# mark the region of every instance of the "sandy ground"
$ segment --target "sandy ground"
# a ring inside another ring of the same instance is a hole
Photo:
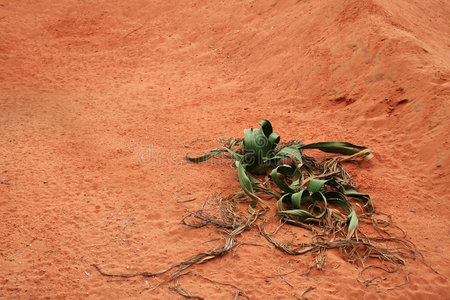
[[[362,283],[369,278],[360,275],[361,268],[342,260],[337,252],[330,251],[326,268],[305,273],[314,260],[310,255],[292,257],[272,248],[247,245],[219,259],[192,268],[215,283],[193,274],[180,279],[183,289],[208,299],[233,299],[237,289],[223,284],[233,284],[254,299],[323,299],[449,299],[450,249],[448,190],[449,176],[450,4],[446,1],[431,0],[305,1],[22,1],[0,1],[0,297],[11,299],[62,298],[131,298],[182,299],[165,284],[153,290],[148,287],[158,283],[158,278],[113,279],[101,276],[90,264],[97,263],[110,272],[158,271],[198,253],[221,245],[223,235],[212,227],[193,229],[179,224],[187,210],[198,209],[207,195],[227,195],[239,189],[235,171],[225,164],[192,165],[184,161],[185,152],[200,154],[219,145],[215,138],[242,137],[244,128],[255,127],[260,119],[269,119],[284,141],[298,138],[305,142],[342,140],[372,147],[376,158],[363,166],[349,168],[361,190],[373,196],[376,210],[392,215],[395,223],[403,228],[438,274],[416,260],[410,260],[400,273],[379,273],[371,286]],[[238,240],[267,243],[257,230],[246,231]],[[182,199],[197,197],[194,202],[176,203],[174,192]],[[286,228],[286,232],[301,236],[306,233],[298,228]],[[277,224],[277,217],[271,219],[272,226]]]

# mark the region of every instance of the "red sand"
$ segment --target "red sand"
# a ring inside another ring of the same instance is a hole
[[[210,226],[195,230],[179,224],[187,209],[197,209],[206,197],[216,192],[224,196],[239,189],[235,171],[224,165],[192,165],[183,161],[186,152],[199,154],[217,145],[216,137],[243,136],[243,128],[256,127],[259,119],[268,118],[283,141],[298,138],[306,142],[340,140],[366,145],[375,150],[375,159],[359,168],[349,167],[361,191],[372,194],[377,210],[393,215],[396,224],[401,226],[439,274],[411,259],[401,273],[381,273],[371,286],[362,285],[361,268],[343,261],[336,252],[330,251],[325,271],[314,270],[304,276],[312,256],[291,257],[269,247],[241,246],[235,253],[193,268],[196,272],[218,282],[235,284],[254,299],[293,299],[312,287],[304,296],[313,299],[443,299],[449,297],[450,251],[448,192],[449,174],[450,6],[448,1],[374,1],[148,1],[1,1],[0,6],[0,91],[1,157],[0,297],[9,298],[181,298],[164,284],[155,290],[145,289],[159,280],[139,277],[122,281],[101,276],[90,264],[97,263],[112,272],[156,271],[220,244],[222,235]],[[180,279],[183,289],[209,299],[233,299],[236,289],[191,275]],[[266,242],[254,229],[245,233],[238,240]],[[174,200],[174,190],[182,189],[179,198],[197,197],[196,201],[180,204]],[[298,270],[285,276],[291,287],[277,274]],[[287,228],[303,236],[301,228]]]

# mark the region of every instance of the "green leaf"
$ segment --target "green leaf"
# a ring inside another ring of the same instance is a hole
[[[295,169],[288,165],[282,165],[277,167],[271,171],[270,175],[275,184],[283,191],[289,193],[295,193],[295,190],[288,186],[279,178],[278,173],[285,175],[291,175],[294,173]]]
[[[367,149],[367,147],[353,144],[345,142],[317,142],[319,143],[314,143],[310,144],[302,145],[298,148],[303,149],[316,149],[329,153],[337,153],[345,155],[352,155],[357,153],[363,150]]]
[[[310,197],[310,194],[308,190],[305,189],[291,195],[291,203],[294,208],[300,209],[302,204],[302,200]]]
[[[314,217],[321,219],[319,218],[322,218],[324,216],[327,210],[327,208],[328,204],[327,199],[323,193],[319,192],[314,192],[313,194],[312,192],[311,198],[315,199],[318,202],[324,202],[324,206],[320,214]]]
[[[269,160],[273,156],[273,152],[279,142],[280,138],[276,133],[274,133],[270,122],[266,120],[259,121],[261,128],[255,129],[244,129],[244,138],[243,142],[244,146],[244,153],[243,162],[246,166],[246,169],[250,171],[257,171],[265,168],[270,165]]]
[[[285,158],[289,158],[289,156],[291,156],[297,159],[301,165],[303,163],[301,151],[299,150],[298,146],[292,145],[293,146],[288,146],[281,149],[275,154],[274,158],[278,160],[281,159]]]
[[[349,239],[352,237],[356,230],[359,224],[357,216],[353,206],[348,200],[344,194],[340,192],[334,191],[330,191],[325,193],[325,197],[327,197],[328,201],[328,203],[334,205],[342,207],[346,209],[348,213],[349,224],[348,233],[346,238]]]
[[[254,192],[252,180],[250,179],[246,173],[245,167],[246,166],[241,163],[242,162],[236,161],[237,170],[239,182],[244,192],[252,198],[253,198]]]
[[[197,163],[205,161],[218,154],[222,153],[226,151],[225,149],[218,149],[220,148],[212,150],[210,152],[204,155],[197,157],[190,157],[187,155],[184,157],[188,160],[194,163]]]
[[[373,203],[370,195],[368,194],[360,193],[352,189],[348,189],[350,190],[344,190],[344,194],[347,196],[358,199],[363,201],[365,207],[368,206],[368,211],[369,213],[373,212],[374,208],[373,207]]]
[[[321,193],[317,192],[310,194],[308,190],[303,190],[297,193],[289,194],[285,194],[281,199],[277,201],[277,209],[278,213],[286,215],[295,215],[301,218],[312,218],[319,219],[323,217],[327,210],[327,200],[325,196]],[[315,215],[308,211],[301,208],[302,203],[303,205],[303,200],[310,201],[320,202],[324,202],[324,206],[319,214]],[[282,203],[286,203],[292,206],[295,209],[285,210]]]
[[[207,160],[218,154],[225,152],[229,152],[236,161],[242,161],[242,155],[235,152],[225,147],[220,147],[210,151],[210,152],[202,156],[196,157],[190,157],[187,155],[184,157],[188,160],[194,163],[199,163]]]
[[[311,179],[307,188],[309,191],[314,192],[318,192],[323,189],[324,185],[330,180],[323,180],[315,179]]]

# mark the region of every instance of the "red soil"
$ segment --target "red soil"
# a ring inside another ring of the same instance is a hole
[[[448,298],[450,250],[448,191],[449,176],[450,4],[446,1],[383,0],[357,1],[60,1],[1,1],[0,6],[0,153],[0,215],[0,297],[9,298],[180,298],[164,284],[155,290],[145,289],[160,279],[138,277],[121,281],[103,277],[90,265],[96,262],[110,272],[157,271],[200,252],[222,244],[222,240],[204,243],[224,236],[211,227],[193,229],[179,224],[186,211],[199,208],[206,196],[216,193],[225,196],[239,189],[235,171],[224,165],[192,165],[182,160],[186,152],[199,154],[218,145],[216,137],[242,136],[244,128],[255,127],[260,119],[268,118],[283,141],[299,138],[305,142],[340,140],[369,146],[376,152],[372,162],[350,170],[362,191],[372,194],[377,211],[391,214],[439,274],[435,273],[418,261],[410,260],[401,273],[383,274],[369,286],[362,284],[361,268],[343,261],[337,252],[330,251],[325,271],[314,270],[304,276],[312,256],[291,257],[271,248],[244,246],[223,257],[192,269],[215,281],[237,285],[253,299],[292,299],[312,287],[304,296],[314,299],[432,299]],[[186,291],[211,299],[233,298],[237,289],[190,275],[179,280]],[[238,238],[242,241],[266,242],[255,229]],[[174,200],[174,191],[180,189],[179,198],[197,197],[196,201],[180,204]],[[293,288],[277,274],[299,270],[284,276]],[[303,229],[288,228],[302,237]]]

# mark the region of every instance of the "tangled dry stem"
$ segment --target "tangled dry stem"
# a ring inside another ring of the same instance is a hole
[[[168,274],[166,279],[150,289],[156,288],[163,284],[173,282],[175,283],[170,289],[187,298],[203,299],[199,296],[192,295],[179,286],[178,282],[181,277],[194,274],[217,284],[232,286],[237,290],[237,296],[248,297],[243,290],[230,284],[222,284],[192,271],[182,272],[194,265],[203,263],[225,255],[232,250],[236,251],[239,246],[246,244],[258,244],[254,243],[237,242],[236,237],[243,232],[256,226],[264,238],[278,249],[290,255],[301,255],[310,252],[316,257],[316,265],[317,269],[323,269],[326,263],[326,252],[330,249],[338,249],[345,260],[363,266],[361,273],[370,268],[376,268],[391,273],[397,271],[399,266],[404,265],[408,258],[415,259],[420,252],[416,250],[413,244],[402,237],[393,237],[387,229],[393,224],[388,220],[378,219],[373,216],[362,215],[362,220],[373,225],[379,235],[374,237],[367,236],[360,230],[360,238],[348,240],[336,238],[342,230],[342,223],[335,227],[332,223],[328,223],[330,227],[320,233],[316,228],[324,225],[320,224],[308,228],[312,233],[312,243],[298,244],[296,248],[291,248],[277,241],[274,236],[277,230],[273,234],[269,234],[265,227],[266,220],[263,216],[266,211],[260,210],[243,217],[239,210],[240,197],[233,196],[225,198],[216,197],[211,200],[210,206],[214,206],[217,210],[208,209],[206,203],[200,210],[188,213],[182,222],[188,226],[199,227],[210,224],[225,231],[226,236],[224,246],[200,253],[182,262],[173,265],[159,272],[145,272],[122,274],[115,274],[104,272],[97,264],[93,265],[102,276],[129,278],[138,276],[147,277],[155,277]],[[383,243],[397,244],[397,247],[390,248],[378,246]],[[382,264],[378,265],[373,264],[367,265],[368,259],[376,259]],[[331,231],[333,238],[327,240]],[[267,247],[262,243],[257,245]],[[211,204],[215,202],[215,206]],[[336,228],[333,232],[332,228]]]
[[[244,214],[240,209],[240,203],[249,201],[244,194],[239,193],[223,198],[218,196],[207,199],[198,211],[188,211],[187,215],[182,219],[182,223],[188,226],[197,228],[209,225],[215,226],[225,232],[226,236],[224,246],[197,254],[184,261],[174,264],[163,270],[156,272],[146,272],[119,274],[114,274],[103,271],[97,264],[92,264],[102,276],[128,278],[139,276],[148,277],[166,276],[165,280],[150,288],[153,289],[165,283],[175,282],[170,289],[187,298],[203,299],[199,296],[194,296],[179,286],[179,279],[184,276],[194,274],[211,282],[232,287],[237,290],[235,297],[248,297],[241,289],[231,284],[223,284],[191,271],[182,272],[194,265],[203,263],[225,255],[232,250],[235,252],[240,245],[250,244],[267,247],[265,244],[237,242],[236,237],[245,231],[257,227],[261,235],[276,248],[290,255],[301,255],[312,252],[316,261],[316,268],[324,270],[328,250],[336,248],[345,260],[363,267],[361,274],[368,269],[377,268],[389,273],[397,271],[400,266],[404,265],[407,259],[415,259],[419,257],[426,264],[422,255],[411,242],[407,240],[405,232],[399,227],[393,224],[391,216],[383,214],[371,213],[363,213],[358,216],[361,223],[372,228],[376,235],[365,234],[361,226],[351,238],[346,238],[345,228],[348,221],[347,217],[338,209],[328,209],[326,215],[318,221],[310,222],[297,222],[281,215],[281,224],[271,235],[266,231],[265,226],[266,221],[264,216],[268,209],[262,199],[265,196],[271,197],[279,195],[273,190],[270,181],[267,177],[262,182],[257,198],[261,200],[259,205],[262,209],[254,210],[249,214]],[[345,159],[340,157],[328,158],[319,163],[315,158],[303,155],[303,163],[315,172],[315,178],[333,178],[338,180],[343,186],[355,188],[350,176],[341,165]],[[275,240],[276,231],[286,223],[293,223],[311,232],[311,242],[288,246]],[[234,139],[223,140],[226,145],[237,147]],[[395,237],[391,232],[392,227],[403,234]],[[282,147],[296,144],[300,141],[292,141],[279,146]],[[302,296],[311,290],[312,288],[305,291]],[[282,278],[286,283],[291,284]]]

